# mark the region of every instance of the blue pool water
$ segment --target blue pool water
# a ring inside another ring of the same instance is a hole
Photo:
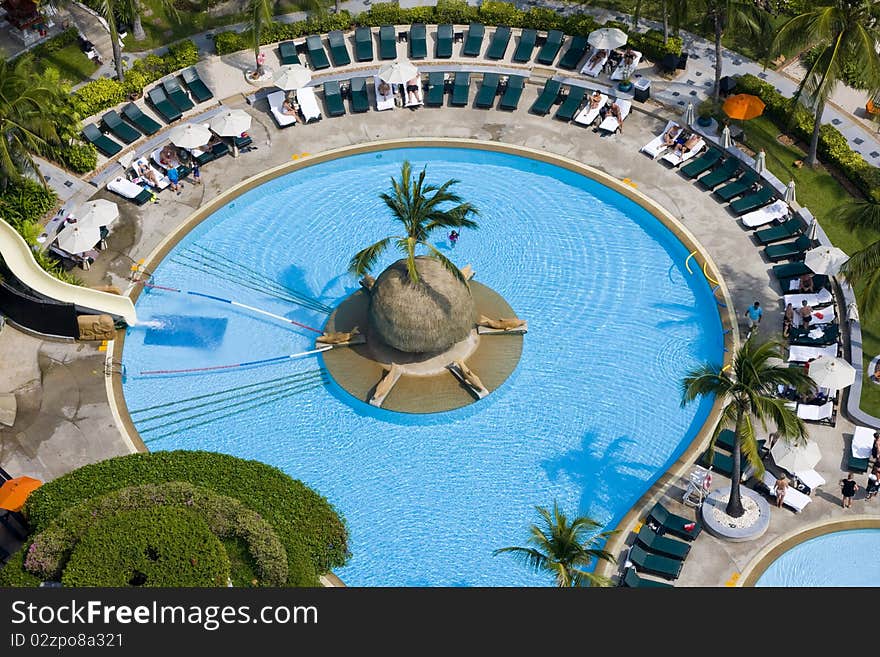
[[[519,366],[503,386],[483,401],[455,411],[430,415],[397,414],[371,407],[321,378],[319,356],[258,366],[174,376],[144,375],[140,372],[226,365],[298,353],[313,347],[313,333],[210,300],[157,289],[147,290],[136,303],[139,318],[162,326],[129,328],[124,349],[126,403],[149,449],[208,449],[272,463],[326,495],[348,522],[352,560],[336,573],[350,585],[548,585],[553,580],[532,573],[506,555],[492,556],[494,548],[525,544],[535,505],[552,506],[555,499],[568,514],[584,513],[612,527],[691,441],[709,413],[710,400],[680,408],[680,378],[701,361],[722,359],[722,337],[716,302],[702,274],[685,271],[686,248],[650,214],[619,194],[568,170],[513,155],[445,148],[394,150],[348,157],[282,176],[234,200],[192,231],[155,270],[156,284],[226,297],[320,328],[327,318],[320,305],[334,306],[359,287],[346,271],[349,258],[361,248],[398,230],[378,196],[408,158],[417,170],[427,163],[429,181],[461,180],[455,191],[480,209],[479,230],[464,230],[454,251],[443,234],[434,240],[459,266],[471,263],[480,281],[500,293],[529,325]],[[280,284],[315,301],[304,307],[273,294]],[[376,272],[400,256],[388,252]]]
[[[784,553],[772,563],[756,582],[757,587],[880,587],[880,562],[876,559],[880,549],[880,529],[860,529],[834,532],[814,538],[799,544]]]

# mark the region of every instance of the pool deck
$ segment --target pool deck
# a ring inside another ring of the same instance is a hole
[[[146,257],[203,203],[261,171],[310,154],[381,139],[457,137],[503,142],[561,155],[598,168],[614,178],[625,180],[666,208],[690,230],[718,266],[730,290],[738,316],[756,299],[762,301],[768,320],[759,327],[763,338],[779,333],[783,308],[780,295],[759,249],[732,215],[697,186],[659,161],[653,162],[638,150],[662,129],[670,115],[654,103],[637,104],[624,125],[626,133],[602,138],[590,129],[527,113],[541,86],[529,83],[516,112],[445,107],[352,114],[280,130],[276,128],[263,100],[250,107],[240,94],[221,101],[226,106],[244,108],[255,117],[251,131],[257,149],[210,163],[202,169],[202,185],[185,184],[181,195],[163,191],[157,203],[138,207],[102,189],[93,196],[118,202],[121,211],[105,250],[90,271],[77,273],[90,284],[114,284],[126,289],[132,262]],[[4,372],[0,392],[17,392],[20,412],[14,428],[0,427],[0,464],[14,475],[31,475],[46,481],[88,463],[131,451],[132,445],[118,430],[108,401],[104,375],[105,353],[94,343],[63,343],[36,339],[7,325],[0,333],[0,358]],[[840,413],[836,428],[809,424],[810,435],[820,446],[824,458],[816,468],[828,482],[801,514],[773,507],[770,528],[762,538],[746,543],[727,543],[704,533],[695,543],[676,585],[683,586],[727,586],[740,584],[742,570],[766,547],[801,528],[858,514],[876,515],[859,492],[850,511],[841,508],[838,485],[854,426]],[[678,504],[683,490],[674,485],[661,495],[670,510],[690,515],[694,512]],[[620,536],[629,542],[632,528],[644,513],[641,508],[625,517]],[[662,493],[656,485],[642,498],[645,507]],[[470,99],[475,97],[479,76],[472,76]],[[714,487],[727,485],[725,477],[715,476]],[[669,477],[676,483],[686,471]],[[692,446],[694,459],[700,446]]]

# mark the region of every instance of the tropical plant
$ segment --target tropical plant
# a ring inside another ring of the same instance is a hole
[[[394,218],[404,226],[404,235],[389,236],[363,249],[353,256],[349,264],[349,271],[359,277],[370,272],[382,254],[392,242],[406,256],[408,276],[411,282],[418,283],[420,279],[416,267],[416,247],[421,246],[426,248],[430,256],[436,259],[464,284],[465,280],[458,267],[447,258],[432,244],[427,241],[432,231],[439,228],[477,228],[476,222],[468,217],[479,215],[479,211],[449,189],[460,181],[451,179],[439,186],[425,183],[426,166],[417,177],[413,177],[410,161],[402,163],[400,179],[391,179],[392,194],[382,193],[380,197],[392,212]],[[456,204],[452,207],[440,207],[450,203]]]
[[[601,560],[616,563],[616,559],[612,554],[597,546],[615,532],[611,531],[599,532],[601,524],[586,516],[577,516],[570,522],[554,500],[552,513],[544,507],[536,507],[541,522],[530,526],[529,547],[507,547],[494,550],[493,555],[508,553],[519,559],[537,572],[544,571],[552,573],[558,587],[609,586],[611,580],[584,570],[595,561]]]
[[[806,392],[815,386],[802,368],[788,368],[782,357],[781,344],[773,340],[761,343],[755,341],[750,337],[738,349],[730,366],[705,363],[688,372],[682,382],[682,407],[700,397],[713,396],[721,400],[723,407],[718,421],[712,431],[708,454],[712,457],[718,436],[725,427],[734,427],[733,470],[731,476],[731,491],[725,513],[735,519],[744,513],[740,494],[741,460],[743,454],[759,476],[764,470],[757,443],[754,419],[758,420],[765,431],[769,420],[773,422],[780,438],[797,443],[806,439],[805,423],[786,405],[786,400],[776,395],[778,385],[790,386],[801,392]]]
[[[873,93],[880,92],[880,57],[877,52],[880,47],[880,32],[877,19],[878,0],[834,0],[827,6],[811,7],[783,24],[774,40],[773,48],[777,52],[821,46],[821,50],[809,67],[794,96],[793,102],[804,101],[816,116],[806,162],[813,167],[816,163],[820,129],[826,104],[838,83],[844,77],[847,64],[854,61],[858,66],[866,88]]]
[[[859,302],[863,310],[868,314],[880,306],[880,240],[876,240],[853,254],[840,271],[850,284],[859,288]],[[853,231],[865,230],[880,231],[880,200],[873,198],[855,202],[843,212],[844,223]]]
[[[255,78],[261,78],[264,72],[260,54],[261,39],[263,31],[271,25],[277,2],[273,0],[248,0],[245,11],[248,17],[247,24],[251,37],[251,42],[254,52],[256,66],[255,71]],[[302,11],[323,13],[324,8],[323,0],[301,0],[298,4]]]

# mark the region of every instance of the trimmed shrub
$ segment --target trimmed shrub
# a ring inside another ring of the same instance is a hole
[[[92,526],[73,551],[62,578],[63,585],[77,587],[98,586],[195,587],[226,586],[229,578],[229,562],[225,550],[217,537],[213,535],[204,520],[194,513],[180,508],[157,507],[151,509],[125,512],[100,520]]]
[[[35,46],[30,52],[35,58],[41,58],[53,53],[77,42],[78,36],[77,28],[72,27],[65,30],[48,40]]]
[[[226,31],[216,34],[214,41],[215,52],[219,55],[224,55],[243,50],[249,47],[247,36],[243,33],[239,33],[232,31]]]
[[[466,24],[478,19],[479,13],[479,8],[470,6],[465,0],[438,0],[434,12],[434,22],[439,23]]]
[[[125,90],[123,85],[116,80],[108,78],[98,78],[80,88],[72,94],[72,98],[74,109],[81,118],[89,117],[107,108],[112,107],[122,102],[125,97]]]
[[[45,156],[62,165],[69,170],[79,174],[85,173],[94,170],[97,165],[97,150],[93,145],[77,141],[72,141],[58,146],[51,146]]]
[[[494,25],[521,26],[524,20],[525,12],[519,10],[511,3],[494,0],[484,0],[481,5],[479,11],[480,20],[486,23]]]
[[[645,33],[630,34],[629,41],[633,48],[640,51],[648,59],[654,61],[659,61],[667,54],[680,55],[682,50],[682,38],[678,37],[670,36],[665,45],[663,42],[663,32],[656,30],[649,30]]]
[[[192,40],[186,39],[169,46],[167,54],[162,57],[164,64],[164,74],[168,74],[188,67],[196,64],[199,60],[199,53],[196,45]]]
[[[318,584],[318,576],[344,564],[349,556],[345,524],[327,500],[301,482],[293,479],[277,468],[255,461],[248,461],[227,455],[200,451],[170,451],[151,453],[141,453],[117,457],[83,467],[45,484],[30,496],[24,510],[34,533],[41,532],[66,509],[93,497],[137,485],[184,481],[236,499],[259,515],[271,525],[287,552],[288,564],[288,586],[313,586]]]
[[[53,209],[57,201],[57,194],[51,189],[46,189],[39,183],[28,178],[23,178],[18,182],[10,182],[5,190],[0,193],[0,215],[13,226],[17,228],[23,224],[40,221],[46,213]]]
[[[522,27],[548,31],[554,29],[562,29],[567,32],[567,20],[554,10],[548,8],[538,7],[533,7],[523,14],[522,23]],[[576,15],[579,19],[586,15]],[[591,21],[593,17],[589,17]]]
[[[396,24],[400,22],[401,9],[396,2],[378,2],[372,4],[369,10],[358,15],[358,23],[362,25],[371,26],[379,26],[385,24]]]

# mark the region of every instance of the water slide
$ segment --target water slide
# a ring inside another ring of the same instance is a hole
[[[13,227],[0,218],[0,254],[11,272],[23,283],[38,293],[55,300],[68,303],[100,313],[122,318],[132,327],[137,321],[134,305],[129,297],[100,291],[63,282],[43,270],[35,260],[29,246]]]

